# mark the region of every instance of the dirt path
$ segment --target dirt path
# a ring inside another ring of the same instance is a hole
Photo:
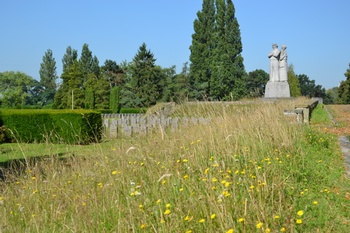
[[[327,110],[331,120],[333,122],[334,126],[330,127],[325,127],[324,130],[330,133],[334,134],[338,136],[338,140],[343,154],[344,154],[344,158],[346,169],[347,176],[350,178],[350,143],[349,139],[350,135],[350,105],[325,105],[326,110]]]

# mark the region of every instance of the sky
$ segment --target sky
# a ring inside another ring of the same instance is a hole
[[[156,59],[156,64],[164,68],[168,68],[175,65],[179,74],[184,63],[189,61],[190,52],[189,48],[192,42],[193,23],[202,7],[202,0],[63,0],[0,0],[0,72],[9,71],[21,71],[38,80],[40,79],[39,70],[46,50],[51,49],[56,62],[58,76],[62,73],[62,59],[68,46],[78,50],[79,57],[84,43],[88,44],[92,54],[98,58],[101,66],[108,59],[115,61],[119,64],[124,61],[130,62],[137,53],[140,46],[145,43]],[[304,74],[327,89],[337,86],[345,78],[344,74],[349,67],[350,59],[350,32],[349,28],[350,16],[350,0],[233,0],[236,10],[235,15],[240,26],[243,49],[242,54],[246,71],[250,72],[260,68],[269,73],[269,61],[267,57],[273,43],[287,45],[288,63],[293,65],[296,74]]]

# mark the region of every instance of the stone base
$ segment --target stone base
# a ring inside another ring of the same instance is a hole
[[[273,82],[269,81],[266,85],[265,90],[265,98],[290,98],[290,88],[288,82]]]

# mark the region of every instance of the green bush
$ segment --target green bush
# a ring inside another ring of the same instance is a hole
[[[1,121],[3,125],[5,125],[11,136],[15,140],[21,142],[45,142],[76,144],[86,144],[92,142],[97,142],[101,139],[102,129],[102,121],[100,113],[94,111],[82,110],[3,110],[1,116]]]
[[[130,108],[121,108],[119,113],[132,113],[136,114],[141,113],[145,113],[147,109]]]

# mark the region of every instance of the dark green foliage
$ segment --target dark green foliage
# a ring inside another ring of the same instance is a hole
[[[39,100],[41,105],[52,104],[54,100],[54,96],[56,92],[56,86],[57,88],[56,79],[57,81],[56,63],[55,59],[53,57],[52,50],[48,49],[44,56],[43,55],[43,60],[40,66],[40,72],[39,70],[40,78],[40,82],[41,92],[39,92],[38,97],[38,102]]]
[[[94,109],[95,107],[95,96],[94,91],[92,87],[88,87],[87,89],[86,87],[85,96],[85,109]]]
[[[180,103],[185,101],[189,99],[188,98],[190,93],[190,88],[191,88],[190,84],[189,69],[187,61],[183,66],[182,70],[180,74],[176,74],[175,71],[175,67],[173,67],[169,69],[162,69],[167,71],[165,77],[166,81],[165,88],[163,92],[163,96],[162,101],[167,102],[174,102]]]
[[[197,18],[194,22],[194,28],[195,32],[192,36],[191,55],[190,54],[191,68],[190,75],[192,80],[191,83],[192,88],[191,93],[192,97],[198,99],[220,100],[237,99],[242,98],[246,93],[246,85],[245,81],[246,75],[241,54],[242,50],[242,46],[239,25],[235,13],[235,9],[231,0],[203,0],[202,11],[197,13]]]
[[[105,65],[101,67],[102,71],[102,73],[105,78],[109,83],[111,87],[117,86],[124,84],[124,80],[123,78],[124,72],[118,64],[114,61],[110,60],[106,60],[104,64]]]
[[[349,104],[350,102],[350,65],[349,63],[349,67],[344,75],[346,78],[346,80],[342,81],[338,89],[338,94],[337,103],[344,104]]]
[[[146,113],[147,109],[145,108],[121,108],[119,113],[128,114],[133,114]]]
[[[79,62],[81,66],[81,70],[84,75],[84,78],[86,78],[86,75],[93,72],[93,60],[92,53],[89,48],[88,44],[84,44],[82,48],[81,56],[79,60]],[[94,64],[94,66],[98,65],[98,61],[97,59],[97,64]]]
[[[1,96],[0,101],[1,107],[6,108],[22,108],[29,103],[30,99],[32,98],[35,93],[35,87],[37,86],[38,82],[31,77],[21,72],[14,72],[4,72],[0,73],[0,92]]]
[[[92,54],[87,44],[84,43],[79,61],[77,59],[77,51],[68,47],[63,59],[63,72],[61,76],[62,82],[54,98],[54,108],[63,109],[76,109],[85,108],[92,109],[99,108],[101,109],[108,108],[109,102],[109,89],[110,89],[108,81],[101,75],[98,58]]]
[[[337,103],[338,91],[338,87],[334,87],[330,89],[329,88],[326,92],[326,95],[323,101],[325,105],[326,104],[333,104]]]
[[[58,143],[81,144],[86,144],[92,142],[97,142],[101,139],[102,129],[102,121],[100,113],[86,110],[68,110],[64,111],[60,110],[3,110],[1,116],[1,120],[11,134],[13,139],[20,142],[49,142]]]
[[[160,99],[162,92],[162,73],[161,68],[155,65],[156,60],[150,50],[147,50],[146,44],[144,42],[140,47],[138,52],[133,59],[132,66],[131,64],[130,71],[131,78],[130,83],[131,90],[135,95],[135,99],[139,101],[135,103],[135,107],[148,107],[155,104],[158,99]]]
[[[264,71],[265,70],[258,69],[254,71],[248,73],[246,85],[247,87],[247,93],[249,97],[261,97],[264,95],[266,83],[269,81],[269,74]]]
[[[64,55],[62,59],[63,68],[63,72],[68,71],[71,65],[73,65],[74,61],[76,61],[78,57],[78,55],[77,50],[73,49],[69,46],[68,46]]]
[[[326,96],[326,91],[321,85],[317,85],[315,84],[315,80],[310,80],[308,76],[304,74],[300,74],[302,75],[297,75],[299,82],[301,94],[302,96],[313,97],[318,97],[325,98]]]
[[[112,88],[110,95],[110,108],[112,111],[112,113],[118,113],[120,109],[120,95],[119,88],[120,87],[116,86]]]
[[[294,74],[294,69],[293,65],[290,65],[288,68],[288,82],[290,87],[291,97],[296,97],[301,96],[301,92],[300,88],[299,81],[295,73]]]
[[[204,0],[202,6],[202,11],[197,12],[197,18],[194,22],[194,33],[192,36],[192,44],[190,47],[191,54],[190,55],[190,59],[191,63],[190,68],[191,84],[192,88],[191,93],[191,97],[198,99],[207,99],[209,96],[210,88],[210,84],[209,82],[211,74],[211,60],[213,45],[213,37],[215,25],[215,15],[214,0]]]
[[[83,108],[85,104],[85,92],[83,88],[84,80],[84,76],[81,70],[80,62],[75,61],[61,76],[63,82],[57,92],[54,102],[55,108],[62,109],[74,109]]]

